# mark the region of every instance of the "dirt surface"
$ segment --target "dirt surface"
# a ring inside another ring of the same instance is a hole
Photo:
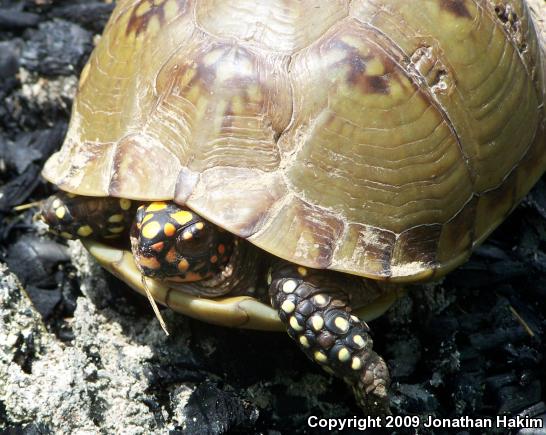
[[[100,1],[0,0],[0,433],[226,433],[289,433],[309,431],[306,419],[311,415],[327,418],[363,416],[347,387],[308,361],[285,334],[235,330],[211,326],[165,310],[163,314],[173,334],[165,337],[146,301],[96,265],[80,245],[53,238],[32,220],[37,208],[15,211],[14,206],[44,199],[54,191],[38,175],[44,160],[62,144],[77,78],[113,6]],[[544,178],[512,215],[475,254],[468,263],[435,285],[413,287],[386,315],[370,324],[377,350],[387,359],[393,378],[391,404],[394,415],[414,415],[446,418],[530,415],[546,419],[545,395],[546,259],[546,183]],[[528,0],[536,10],[546,9],[544,0]],[[397,433],[414,433],[411,429],[397,429]]]

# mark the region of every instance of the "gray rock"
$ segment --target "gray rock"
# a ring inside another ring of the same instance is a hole
[[[99,310],[89,297],[80,297],[72,321],[75,338],[71,345],[64,345],[45,329],[41,319],[25,294],[17,279],[1,263],[0,268],[0,399],[11,422],[24,424],[36,421],[45,422],[53,431],[69,433],[79,432],[134,433],[150,433],[158,429],[154,414],[146,404],[149,379],[144,372],[148,362],[153,357],[153,349],[144,343],[162,343],[167,338],[155,322],[150,322],[137,330],[112,310]],[[83,280],[82,290],[96,296],[101,294],[104,283],[98,278]],[[86,264],[82,254],[81,263]]]

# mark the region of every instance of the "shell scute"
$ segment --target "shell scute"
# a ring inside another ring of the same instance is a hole
[[[183,132],[183,137],[173,143],[181,144],[188,167],[197,172],[216,166],[229,166],[252,167],[267,171],[275,170],[279,164],[279,157],[275,139],[290,121],[290,90],[285,72],[287,59],[264,56],[238,44],[211,40],[204,35],[199,35],[164,65],[158,73],[156,83],[156,93],[161,96],[156,109],[157,115],[171,118],[181,126],[171,129],[173,137],[177,131]],[[151,130],[165,127],[159,121],[150,126]]]

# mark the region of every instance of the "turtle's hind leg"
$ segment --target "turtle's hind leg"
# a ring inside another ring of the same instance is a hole
[[[320,365],[328,372],[343,378],[346,382],[352,385],[359,405],[369,414],[388,414],[388,396],[389,376],[388,369],[383,359],[372,350],[373,343],[366,323],[350,313],[349,296],[357,288],[350,288],[358,285],[359,281],[353,277],[347,277],[327,271],[313,270],[284,263],[273,267],[270,279],[270,294],[273,307],[276,309],[289,334],[308,357]]]
[[[102,239],[115,239],[128,234],[135,215],[135,205],[131,200],[108,197],[92,197],[75,195],[61,191],[47,198],[42,205],[40,217],[49,227],[51,231],[67,239],[85,238]]]

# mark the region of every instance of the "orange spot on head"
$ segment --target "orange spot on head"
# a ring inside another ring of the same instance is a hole
[[[176,233],[176,229],[174,225],[170,223],[166,223],[164,226],[163,230],[165,234],[167,237],[171,237]]]
[[[152,245],[151,244],[151,249],[152,249],[157,252],[160,252],[164,247],[164,242],[159,242]]]
[[[173,263],[176,261],[176,257],[177,257],[175,248],[174,247],[170,249],[166,255],[165,258],[169,263]]]
[[[183,238],[184,240],[188,240],[192,238],[193,236],[193,234],[191,232],[187,231],[186,230],[183,234]]]
[[[211,263],[216,263],[218,261],[218,257],[215,255],[213,255],[210,259]]]
[[[204,223],[202,222],[197,222],[195,226],[197,230],[202,230],[204,227]]]
[[[186,272],[188,270],[189,266],[189,264],[187,260],[186,259],[182,259],[178,264],[178,270],[182,272]]]
[[[161,266],[158,260],[154,257],[139,257],[138,260],[138,264],[139,262],[140,266],[155,270],[159,269]]]
[[[223,255],[225,252],[225,245],[223,244],[219,244],[217,248],[219,254]]]

